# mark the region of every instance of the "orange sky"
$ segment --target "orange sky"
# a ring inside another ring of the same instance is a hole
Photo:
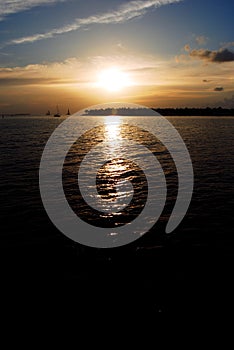
[[[21,67],[5,68],[0,68],[0,79],[6,83],[0,86],[1,93],[0,110],[7,112],[45,113],[49,109],[54,110],[56,105],[60,105],[61,112],[65,113],[68,107],[74,112],[80,109],[94,104],[114,101],[138,103],[151,107],[172,107],[199,106],[203,107],[217,103],[217,99],[223,100],[223,90],[215,91],[216,86],[225,86],[225,96],[231,98],[233,91],[233,80],[234,62],[229,62],[221,64],[204,64],[185,55],[166,60],[150,55],[138,55],[136,60],[133,54],[125,52],[124,54],[116,56],[106,56],[90,57],[86,60],[80,60],[76,58],[71,58],[61,62],[29,65]]]
[[[142,104],[149,107],[214,107],[219,106],[227,107],[234,106],[234,86],[233,82],[234,62],[234,26],[233,17],[234,3],[228,0],[157,0],[131,1],[101,0],[95,3],[90,0],[83,2],[72,0],[19,0],[0,4],[0,113],[20,113],[43,114],[49,109],[53,113],[58,103],[62,114],[70,109],[73,113],[94,104],[116,101]]]

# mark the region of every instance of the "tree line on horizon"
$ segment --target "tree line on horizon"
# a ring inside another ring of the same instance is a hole
[[[119,115],[133,116],[138,115],[138,116],[147,115],[154,115],[153,111],[156,112],[163,116],[234,116],[234,108],[230,109],[220,107],[216,108],[212,108],[208,107],[204,108],[192,108],[188,107],[182,108],[141,108],[121,107],[119,108],[105,108],[86,110],[83,115],[94,115],[98,116]]]
[[[229,109],[220,107],[216,108],[212,108],[208,107],[204,108],[190,108],[187,107],[183,108],[151,108],[155,111],[162,115],[167,116],[234,116],[234,108]]]
[[[128,107],[112,108],[108,107],[110,108],[90,109],[85,110],[83,116],[105,116],[112,115],[135,116],[155,116],[154,112],[156,112],[163,116],[234,116],[234,108],[225,108],[221,107],[213,108],[208,107],[204,108],[191,107],[177,108],[150,108],[144,107],[134,108]],[[0,113],[0,115],[3,118],[9,116],[30,116],[30,113]]]

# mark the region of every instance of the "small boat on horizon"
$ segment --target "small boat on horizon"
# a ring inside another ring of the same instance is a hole
[[[69,108],[68,109],[66,116],[67,115],[71,115]]]
[[[59,112],[58,106],[56,107],[57,109],[57,113],[54,114],[54,117],[60,117],[61,116]]]
[[[50,116],[48,115],[51,115],[50,110],[48,110],[46,114],[46,115]]]

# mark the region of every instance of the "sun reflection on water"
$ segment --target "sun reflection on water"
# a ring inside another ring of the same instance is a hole
[[[124,145],[124,139],[122,133],[122,117],[117,115],[110,115],[105,117],[104,122],[104,146],[103,150],[110,160],[105,165],[102,169],[102,178],[104,182],[101,187],[102,189],[102,196],[104,195],[106,202],[107,208],[110,202],[116,201],[116,208],[120,206],[119,210],[127,205],[131,201],[132,195],[132,185],[128,183],[129,179],[125,179],[121,178],[128,170],[129,166],[128,162],[124,159],[119,158],[121,154],[126,153],[126,145]]]
[[[112,142],[117,143],[120,141],[121,137],[121,132],[120,128],[122,120],[121,116],[113,115],[109,115],[111,116],[106,116],[105,119],[104,124],[105,122],[105,137],[107,141],[111,141]]]

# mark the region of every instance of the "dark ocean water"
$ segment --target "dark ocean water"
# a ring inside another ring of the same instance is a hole
[[[1,206],[1,238],[2,281],[7,293],[16,289],[21,296],[40,292],[40,296],[49,296],[53,300],[55,291],[66,289],[74,303],[85,309],[104,308],[109,304],[112,309],[122,306],[126,309],[135,309],[148,310],[153,313],[161,311],[204,310],[212,304],[214,309],[229,308],[229,302],[224,302],[224,294],[218,294],[214,306],[211,302],[211,294],[219,287],[230,292],[234,245],[233,231],[234,185],[234,117],[172,117],[168,118],[181,135],[190,153],[194,170],[194,191],[192,201],[187,214],[182,222],[172,234],[168,235],[164,233],[173,202],[176,198],[178,181],[175,167],[163,146],[143,133],[126,128],[120,131],[132,138],[150,143],[153,151],[163,161],[169,190],[166,206],[158,223],[150,231],[141,238],[127,246],[106,250],[86,247],[72,241],[59,232],[50,221],[45,211],[40,197],[39,184],[39,168],[41,156],[45,145],[50,135],[63,120],[50,117],[10,117],[0,120],[0,128],[1,170],[0,174]],[[136,177],[135,190],[139,192],[138,197],[130,209],[121,216],[101,217],[92,213],[84,202],[80,202],[80,194],[75,192],[75,175],[74,171],[78,158],[82,159],[83,155],[103,136],[103,130],[99,129],[94,137],[88,134],[73,147],[66,159],[64,169],[64,189],[68,200],[74,211],[80,210],[79,215],[89,222],[98,225],[121,225],[141,211],[147,191],[140,169],[132,169],[129,163],[121,163],[126,176],[131,180]],[[115,167],[116,162],[101,170],[100,190],[103,196],[116,196],[108,180],[111,170],[118,177]],[[149,117],[149,128],[153,120]]]

